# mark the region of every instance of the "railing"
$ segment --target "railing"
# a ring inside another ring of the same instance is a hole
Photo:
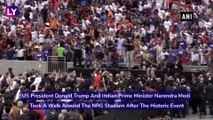
[[[67,66],[66,57],[62,57],[52,56],[48,56],[47,59],[47,73],[51,73],[55,71],[59,71],[64,72],[67,70]]]
[[[146,52],[142,51],[134,51],[130,53],[126,52],[125,49],[118,49],[117,52],[118,53],[117,62],[120,64],[124,64],[128,66],[128,64],[132,63],[136,64],[140,64],[144,61],[140,60],[147,56],[152,56],[156,59],[157,63],[160,63],[164,56],[162,55],[168,55],[170,60],[171,60],[175,62],[177,58],[181,58],[182,61],[184,65],[205,65],[207,64],[207,60],[205,59],[204,52],[200,51],[196,53],[185,50],[171,50],[163,51],[159,52],[155,50],[150,50]],[[105,54],[105,60],[106,64],[112,64],[113,62],[112,58],[111,60],[112,54],[108,52],[106,53]],[[74,54],[73,50],[70,55],[66,57],[68,63],[69,62],[73,62]],[[47,56],[40,59],[43,61],[47,61],[51,60],[50,58],[54,59],[52,58],[55,58],[50,56],[48,58]],[[83,65],[86,61],[86,56],[83,50],[83,59],[82,63]],[[96,60],[95,55],[91,55],[91,56],[90,60],[93,62]],[[48,69],[56,68],[58,68],[54,65],[53,65]],[[16,57],[13,57],[13,58],[9,60],[16,60]],[[7,60],[5,56],[4,54],[3,57]],[[26,58],[26,56],[24,60],[28,60]]]

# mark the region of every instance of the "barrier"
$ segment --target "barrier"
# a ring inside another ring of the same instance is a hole
[[[47,73],[51,73],[55,71],[59,71],[64,72],[67,70],[67,66],[66,57],[62,57],[52,56],[48,56],[47,59]]]
[[[143,59],[149,59],[151,55],[153,57],[154,57],[157,62],[158,63],[162,62],[161,61],[164,57],[164,55],[168,55],[170,60],[174,62],[179,58],[181,59],[183,64],[186,65],[206,65],[207,63],[206,57],[204,56],[204,52],[202,51],[193,52],[185,50],[167,50],[159,51],[153,50],[145,51],[137,50],[139,51],[134,51],[133,59],[132,63],[133,62],[136,64],[141,64],[143,61]],[[127,55],[125,50],[118,50],[117,49],[118,53],[125,53],[121,55],[119,54],[119,63],[121,63],[123,62],[128,64],[128,59],[131,59],[128,53]]]
[[[117,49],[116,51],[118,55],[118,56],[112,52],[106,51],[104,56],[105,56],[103,61],[107,63],[105,64],[111,64],[115,63],[122,64],[126,65],[122,67],[128,67],[130,63],[131,64],[142,64],[143,62],[144,57],[151,56],[153,56],[157,62],[158,63],[160,63],[163,57],[163,55],[167,54],[170,57],[168,58],[174,62],[175,62],[177,58],[181,58],[182,61],[184,65],[206,65],[207,63],[207,61],[205,55],[204,56],[205,52],[203,51],[199,51],[195,52],[184,50],[167,50],[161,51],[151,50],[145,51],[139,50],[135,50],[129,54],[127,53],[125,49]],[[85,64],[86,60],[87,62],[91,61],[95,61],[96,58],[94,57],[97,55],[92,54],[90,60],[89,59],[88,61],[84,52],[85,52],[83,49],[82,61],[83,59],[82,64]],[[67,56],[67,62],[73,62],[73,54],[69,56]],[[42,58],[43,61],[47,60],[46,57],[44,58]],[[116,56],[116,59],[114,56],[112,59],[112,55]],[[14,60],[16,60],[16,58],[11,59]],[[73,53],[72,51],[71,53]],[[148,58],[149,60],[149,57]]]
[[[7,72],[9,67],[11,67],[13,70],[15,74],[22,74],[26,72],[26,70],[29,70],[34,69],[38,70],[42,73],[46,73],[47,71],[47,62],[45,61],[27,61],[11,60],[0,60],[0,74],[3,74]],[[202,69],[207,69],[207,66],[196,66],[188,65],[184,65],[184,71],[191,72],[198,71]],[[73,66],[73,62],[67,62],[67,68],[71,68],[74,69]],[[118,68],[117,70],[119,70]]]

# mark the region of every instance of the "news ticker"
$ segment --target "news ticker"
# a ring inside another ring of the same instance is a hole
[[[26,100],[33,100],[37,99],[42,100],[55,99],[59,100],[60,99],[70,99],[75,100],[84,99],[88,100],[89,99],[105,99],[103,100],[112,99],[126,99],[130,100],[141,99],[175,99],[173,100],[180,99],[191,99],[191,93],[189,92],[155,92],[157,93],[151,92],[22,92],[21,95],[21,99]]]
[[[56,103],[50,102],[33,102],[28,104],[29,109],[46,109],[63,110],[61,109],[72,110],[90,109],[99,110],[114,110],[112,109],[121,110],[126,110],[130,109],[143,110],[149,109],[156,110],[180,110],[186,108],[186,104],[183,102],[184,103],[164,102],[141,102],[123,103],[110,103],[94,102],[96,103],[88,102],[75,103],[73,102],[54,102]]]

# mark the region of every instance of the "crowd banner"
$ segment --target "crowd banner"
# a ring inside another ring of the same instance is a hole
[[[53,70],[60,70],[61,72],[65,71],[64,72],[67,70],[67,66],[66,57],[62,57],[52,56],[48,56],[47,61],[47,73],[51,73],[55,71]]]

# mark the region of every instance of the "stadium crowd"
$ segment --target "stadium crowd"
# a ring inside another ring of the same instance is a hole
[[[16,59],[21,60],[47,60],[47,56],[57,56],[61,57],[66,56],[67,61],[74,61],[74,66],[78,65],[81,66],[83,61],[89,68],[93,62],[96,66],[100,66],[103,62],[110,66],[117,66],[117,62],[125,62],[128,67],[133,67],[135,63],[142,63],[141,59],[148,59],[152,56],[158,64],[166,53],[171,59],[175,60],[176,56],[181,57],[184,64],[202,65],[206,64],[205,54],[213,47],[212,36],[213,36],[212,29],[213,23],[212,0],[107,0],[109,1],[101,0],[1,0],[0,3],[0,28],[2,32],[0,34],[0,57],[3,59],[12,60]],[[6,6],[15,5],[19,7],[19,16],[16,18],[10,18],[6,17],[5,12]],[[189,11],[194,13],[194,20],[187,22],[180,21],[179,14],[182,11]]]

